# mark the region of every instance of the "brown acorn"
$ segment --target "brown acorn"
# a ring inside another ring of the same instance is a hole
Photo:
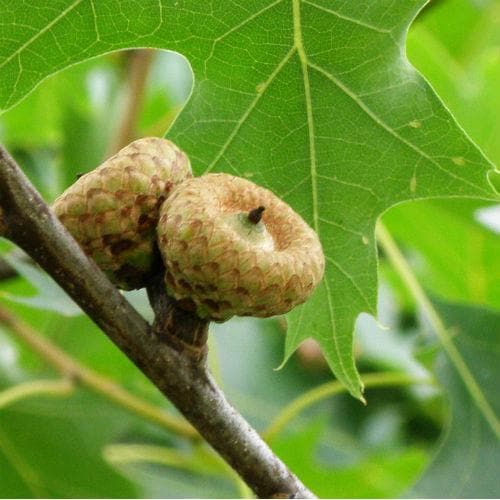
[[[119,288],[127,290],[143,287],[161,263],[157,255],[155,244],[156,236],[155,232],[161,205],[176,185],[192,176],[189,158],[177,146],[168,140],[152,137],[137,140],[124,148],[93,171],[82,176],[54,202],[53,207],[55,213],[84,250]]]
[[[165,281],[168,293],[180,302],[183,307],[194,310],[200,317],[220,321],[228,320],[232,315],[266,317],[285,313],[308,298],[322,278],[324,271],[324,256],[318,236],[293,209],[270,191],[247,180],[226,174],[208,174],[197,178],[190,179],[177,186],[161,208],[158,229],[158,245],[166,268]]]

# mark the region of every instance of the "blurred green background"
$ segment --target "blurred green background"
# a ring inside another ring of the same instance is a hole
[[[315,493],[322,497],[499,496],[500,490],[494,467],[500,463],[498,442],[481,423],[463,386],[438,349],[435,336],[392,269],[381,254],[379,300],[380,322],[362,314],[356,325],[357,362],[367,386],[365,407],[338,389],[315,344],[307,341],[284,368],[276,372],[282,358],[285,326],[283,320],[236,319],[212,328],[209,363],[230,400],[259,431],[265,432],[274,450]],[[166,430],[152,420],[117,405],[84,384],[71,391],[20,398],[15,403],[0,405],[0,497],[249,497],[250,491],[203,445]],[[191,73],[185,58],[170,52],[133,51],[116,53],[74,66],[46,80],[30,96],[0,118],[0,140],[10,150],[48,202],[52,200],[80,174],[92,169],[126,140],[149,135],[162,136],[190,95]],[[458,345],[495,409],[500,405],[494,379],[498,380],[498,336],[500,332],[500,208],[478,200],[421,201],[392,208],[384,217],[385,224],[399,243],[448,325],[459,325],[463,334]],[[425,76],[464,129],[496,165],[500,165],[500,2],[492,0],[434,0],[424,9],[410,31],[407,49],[409,59]],[[174,415],[175,411],[143,376],[45,275],[28,266],[8,242],[0,240],[0,253],[20,276],[0,281],[0,310],[10,311],[77,360],[146,401]],[[38,380],[56,380],[56,372],[0,320],[0,391]],[[132,292],[126,296],[146,317],[152,317],[144,292]],[[135,128],[119,129],[127,112],[134,116]],[[305,408],[288,407],[298,397]],[[320,394],[313,389],[330,382]]]

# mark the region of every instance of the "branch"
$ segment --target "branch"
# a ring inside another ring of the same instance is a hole
[[[86,257],[76,242],[50,210],[8,153],[0,145],[0,202],[6,227],[5,235],[22,248],[53,277],[108,336],[150,379],[172,402],[208,442],[231,465],[259,497],[291,497],[312,498],[313,494],[298,480],[274,454],[257,433],[227,401],[215,383],[204,362],[197,362],[188,351],[174,349],[159,336],[111,284],[94,263]],[[160,307],[159,298],[154,294],[154,306]]]

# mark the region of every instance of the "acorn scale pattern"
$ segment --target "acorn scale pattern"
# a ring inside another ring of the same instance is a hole
[[[53,203],[53,211],[78,242],[86,254],[93,259],[115,285],[122,289],[128,290],[143,287],[151,276],[162,267],[156,247],[156,230],[161,205],[169,195],[174,186],[192,176],[189,158],[174,143],[164,139],[151,137],[137,140],[127,146],[96,169],[82,176]]]
[[[225,321],[234,315],[264,317],[283,314],[307,299],[321,280],[324,272],[324,256],[318,236],[292,208],[270,191],[247,180],[226,174],[209,174],[182,182],[161,207],[158,228],[158,245],[166,268],[165,281],[167,290],[184,308],[194,311],[201,317],[217,321]],[[250,237],[251,227],[243,221],[240,225],[237,218],[260,206],[265,207],[261,221],[263,234],[262,239]]]

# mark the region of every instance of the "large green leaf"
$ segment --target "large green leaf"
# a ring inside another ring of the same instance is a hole
[[[0,45],[0,106],[6,109],[17,102],[45,77],[73,63],[120,48],[138,46],[166,48],[182,52],[190,61],[195,79],[192,97],[168,134],[189,153],[197,173],[220,170],[248,177],[270,188],[285,199],[318,231],[327,257],[326,277],[310,302],[290,313],[286,352],[287,359],[305,337],[314,336],[319,341],[334,372],[356,397],[361,397],[361,386],[352,355],[352,332],[355,319],[362,310],[375,315],[377,278],[374,227],[377,217],[389,207],[404,200],[429,197],[456,196],[493,197],[487,178],[488,162],[464,134],[430,88],[406,60],[404,45],[408,27],[425,0],[390,0],[347,2],[339,0],[250,0],[231,2],[185,0],[179,1],[57,0],[42,6],[33,0],[21,3],[2,3],[2,39]]]
[[[433,497],[438,498],[497,498],[500,494],[500,484],[498,480],[498,465],[500,461],[500,447],[497,435],[481,413],[459,374],[446,356],[442,355],[437,365],[437,375],[449,397],[449,419],[447,428],[433,461],[411,492],[417,498]],[[498,368],[500,361],[499,339],[500,333],[500,313],[483,308],[442,303],[437,305],[440,313],[448,326],[455,334],[453,338],[455,344],[468,366],[472,369],[493,412],[500,416],[500,393],[498,389]]]

